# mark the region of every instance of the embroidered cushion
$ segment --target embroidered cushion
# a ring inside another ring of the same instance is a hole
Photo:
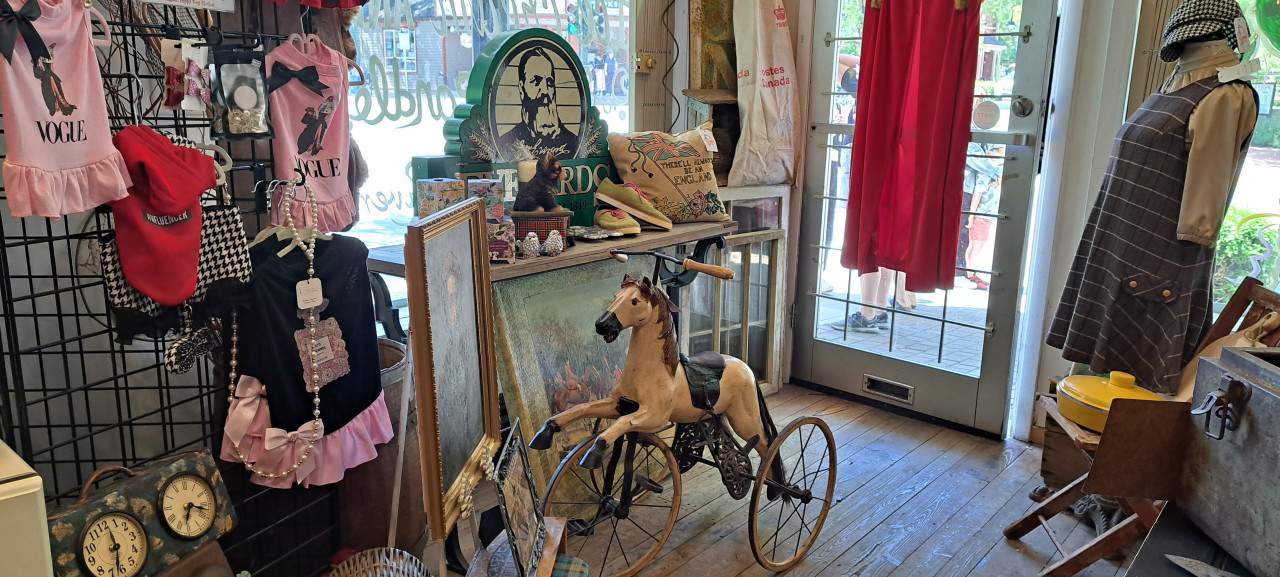
[[[608,138],[610,152],[621,179],[626,183],[635,185],[647,195],[657,209],[676,223],[726,221],[730,219],[718,195],[718,187],[712,165],[713,154],[708,151],[698,130],[675,135],[651,131],[627,134],[610,134]]]

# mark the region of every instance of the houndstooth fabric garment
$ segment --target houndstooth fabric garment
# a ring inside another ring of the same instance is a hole
[[[204,302],[211,284],[224,280],[232,280],[247,284],[252,276],[252,266],[248,257],[246,238],[238,209],[234,207],[204,207],[203,212],[196,288],[188,303]],[[113,237],[101,243],[101,259],[103,275],[112,309],[124,309],[149,316],[159,316],[165,308],[129,285],[121,269],[117,243]]]
[[[185,304],[197,309],[207,302],[211,288],[223,286],[226,300],[237,298],[229,294],[248,284],[252,275],[252,267],[248,254],[247,241],[238,207],[232,206],[202,206],[201,242],[198,257],[197,280],[195,291]],[[122,342],[129,342],[140,333],[158,337],[169,331],[182,328],[177,307],[164,307],[129,285],[121,268],[117,243],[113,235],[107,235],[100,242],[101,267],[109,303],[117,321],[117,337]],[[182,136],[165,135],[178,146],[197,147],[195,142]]]
[[[1121,370],[1135,375],[1139,384],[1156,392],[1174,392],[1182,367],[1190,361],[1212,322],[1211,281],[1214,248],[1177,239],[1177,226],[1187,166],[1186,126],[1193,110],[1220,83],[1213,77],[1168,94],[1153,93],[1119,130],[1099,195],[1090,215],[1046,342],[1062,350],[1064,359],[1088,364],[1093,371]]]
[[[1162,47],[1160,53],[1161,59],[1169,63],[1178,59],[1186,42],[1207,39],[1225,39],[1234,51],[1239,49],[1235,28],[1235,19],[1243,15],[1240,7],[1235,0],[1186,0],[1176,8],[1167,21],[1162,34]]]

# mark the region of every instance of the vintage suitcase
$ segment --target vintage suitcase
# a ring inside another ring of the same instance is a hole
[[[1280,491],[1275,487],[1280,475],[1280,348],[1256,349],[1226,349],[1220,359],[1202,359],[1198,368],[1193,409],[1202,408],[1202,403],[1217,391],[1232,392],[1231,403],[1215,402],[1204,414],[1192,415],[1180,496],[1178,502],[1189,518],[1211,538],[1257,576],[1280,576]],[[1241,404],[1240,397],[1249,397]]]

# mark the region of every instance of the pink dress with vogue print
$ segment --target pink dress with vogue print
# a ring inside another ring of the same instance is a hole
[[[289,78],[269,93],[271,121],[275,134],[273,145],[276,178],[296,179],[295,167],[302,169],[317,201],[318,215],[317,229],[325,232],[346,230],[354,221],[356,210],[347,174],[350,162],[350,141],[347,102],[348,85],[346,59],[341,53],[318,42],[289,42],[282,44],[267,55],[265,61],[269,77]],[[311,214],[300,189],[292,207],[295,222],[310,226]],[[272,201],[272,223],[285,225],[284,194],[274,194]]]
[[[11,214],[16,217],[33,216],[55,217],[85,211],[125,196],[131,184],[121,156],[112,143],[101,76],[93,45],[89,15],[84,3],[74,0],[0,0],[7,3],[0,8],[0,26],[10,27],[14,41],[11,53],[0,59],[0,97],[4,119],[6,156],[3,166],[4,183]]]

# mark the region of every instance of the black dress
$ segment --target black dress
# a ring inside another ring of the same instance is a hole
[[[296,247],[283,257],[276,255],[286,244],[273,236],[249,250],[255,273],[251,284],[252,309],[239,313],[238,367],[241,377],[229,416],[222,458],[237,461],[227,442],[235,442],[244,456],[270,472],[284,469],[295,460],[302,444],[294,442],[312,431],[313,396],[306,385],[296,332],[304,329],[304,317],[296,307],[295,284],[307,278],[307,261],[302,249]],[[321,387],[320,408],[324,435],[308,462],[293,479],[284,479],[281,483],[323,484],[340,480],[342,471],[377,456],[374,445],[391,440],[391,426],[382,394],[373,309],[366,265],[367,248],[356,238],[334,235],[331,240],[317,241],[314,270],[327,303],[317,318],[321,323],[334,318],[341,331],[341,342],[323,343],[335,352],[345,346],[349,371]],[[254,476],[254,481],[276,487],[280,483]],[[272,446],[272,428],[279,440]],[[291,447],[281,445],[286,435]],[[264,417],[262,398],[269,410]]]

